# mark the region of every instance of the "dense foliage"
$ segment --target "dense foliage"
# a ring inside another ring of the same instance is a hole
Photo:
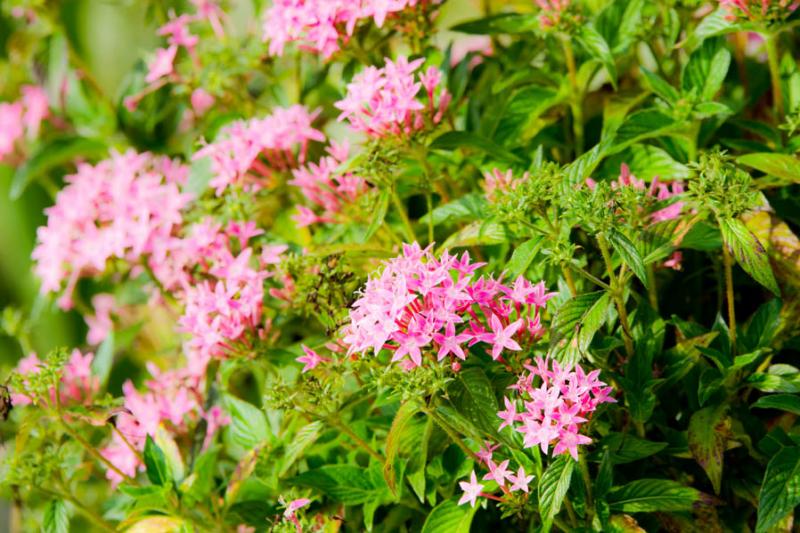
[[[11,530],[245,531],[791,531],[800,497],[800,262],[800,68],[798,64],[800,9],[790,0],[482,0],[177,0],[103,4],[130,19],[105,28],[92,2],[0,1],[0,302],[2,494],[11,509]],[[103,43],[120,42],[139,59],[101,62]],[[150,36],[129,42],[115,28]]]

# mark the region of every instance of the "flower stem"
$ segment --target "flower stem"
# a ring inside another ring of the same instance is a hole
[[[343,422],[334,418],[329,418],[328,422],[348,436],[352,440],[360,447],[366,451],[370,455],[378,461],[381,465],[385,465],[385,459],[381,454],[376,451]]]
[[[568,77],[571,89],[570,106],[572,116],[574,143],[574,155],[577,156],[583,153],[584,135],[583,127],[582,92],[578,86],[576,65],[574,54],[569,36],[564,36],[561,38],[568,73]]]
[[[416,242],[416,238],[413,227],[407,214],[406,209],[398,195],[395,189],[392,189],[392,200],[394,204],[403,225],[405,236],[408,243]]]
[[[633,357],[635,351],[626,308],[622,292],[622,288],[615,273],[607,241],[602,233],[598,233],[597,237],[597,241],[606,266],[610,281],[610,288],[612,297],[615,302],[623,332],[623,340],[628,358]]]
[[[454,443],[462,449],[468,457],[477,459],[474,453],[466,444],[442,418],[432,410],[424,407],[422,410],[433,419],[435,423],[443,429]]]
[[[732,260],[727,245],[723,244],[722,248],[723,252],[723,259],[726,291],[726,295],[728,315],[728,324],[730,335],[731,349],[735,353],[736,339],[736,328],[735,309],[733,297],[734,295],[732,273]]]
[[[783,116],[783,100],[781,84],[780,69],[777,45],[777,33],[770,33],[765,36],[765,42],[767,53],[772,88],[773,106],[776,121],[780,122]]]

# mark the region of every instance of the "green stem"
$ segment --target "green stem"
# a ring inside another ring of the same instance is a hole
[[[732,274],[732,260],[727,245],[723,244],[722,248],[723,252],[723,260],[725,280],[726,290],[726,295],[728,315],[728,323],[730,335],[731,349],[735,354],[736,340],[736,324],[734,300],[734,292]]]
[[[444,419],[439,416],[434,410],[427,408],[421,409],[436,422],[435,423],[441,427],[445,431],[452,441],[462,449],[468,457],[476,459],[475,454],[447,423]]]
[[[768,58],[768,63],[770,74],[772,88],[773,108],[776,122],[780,123],[783,116],[783,100],[781,83],[779,59],[777,47],[777,33],[769,33],[765,35],[765,42]]]
[[[381,465],[385,465],[385,458],[379,453],[372,448],[369,444],[356,434],[356,433],[340,420],[333,418],[329,418],[328,422],[344,433],[360,447],[366,451],[370,455],[378,461]]]
[[[587,497],[586,506],[586,522],[590,525],[592,521],[592,516],[594,509],[593,499],[592,482],[585,454],[582,450],[579,454],[579,465],[586,490],[586,499]]]
[[[398,195],[395,189],[392,189],[392,200],[394,204],[403,225],[405,236],[408,243],[416,242],[416,238],[413,227],[407,214],[406,209]]]
[[[648,293],[648,297],[650,305],[654,310],[658,311],[658,299],[655,273],[652,264],[647,265],[647,274],[649,281]]]
[[[621,287],[618,279],[615,273],[607,241],[602,233],[598,233],[597,238],[598,244],[606,266],[610,281],[611,295],[615,302],[623,332],[623,340],[628,358],[633,357],[635,351],[626,308]]]
[[[583,153],[584,138],[583,123],[583,114],[582,105],[583,95],[578,85],[577,76],[577,71],[574,54],[569,36],[563,36],[561,40],[565,57],[565,60],[568,71],[568,77],[572,93],[570,100],[570,109],[572,115],[575,157]]]
[[[578,525],[578,520],[575,512],[570,500],[568,496],[564,496],[564,504],[567,511],[568,516],[573,529],[577,529]]]

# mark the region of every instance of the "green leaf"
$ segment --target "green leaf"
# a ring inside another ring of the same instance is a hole
[[[385,453],[385,463],[383,471],[384,478],[391,492],[396,496],[397,494],[396,483],[395,460],[399,451],[401,442],[401,438],[408,424],[419,410],[418,404],[408,401],[400,406],[394,418],[388,434],[386,438]]]
[[[778,409],[800,416],[800,396],[793,394],[774,394],[759,398],[756,402],[751,405],[751,408]]]
[[[748,351],[752,351],[762,348],[766,348],[771,345],[782,324],[781,309],[782,311],[782,303],[780,299],[773,299],[768,302],[762,304],[750,320],[744,334],[740,338],[743,347]]]
[[[496,434],[499,424],[497,414],[498,410],[497,401],[490,381],[482,369],[478,367],[469,367],[461,370],[448,388],[448,394],[454,406],[460,414],[482,431],[491,435]]]
[[[536,15],[528,14],[504,13],[461,23],[452,27],[450,30],[463,33],[480,35],[485,34],[489,35],[506,33],[510,34],[525,33],[538,26],[538,19]]]
[[[166,458],[162,450],[148,434],[146,440],[143,457],[147,476],[151,483],[159,486],[164,485],[172,480],[172,478]]]
[[[631,145],[646,139],[651,138],[660,137],[673,130],[676,130],[681,124],[673,118],[658,110],[654,109],[645,109],[633,113],[626,118],[616,131],[615,135],[613,138],[611,151],[616,152],[620,151]]]
[[[741,220],[732,218],[718,218],[719,225],[723,240],[740,266],[757,281],[776,295],[780,297],[780,290],[774,277],[766,251],[760,242]]]
[[[470,193],[451,202],[435,207],[431,212],[426,214],[419,219],[420,224],[427,224],[430,218],[434,226],[444,223],[452,224],[464,221],[477,219],[485,216],[486,211],[488,204],[483,194],[475,193]]]
[[[730,423],[723,405],[716,407],[706,407],[694,413],[690,419],[688,431],[688,443],[690,452],[700,466],[704,469],[710,480],[716,494],[719,494],[723,470],[723,454],[726,448],[726,444],[730,431]]]
[[[575,461],[567,454],[563,454],[556,457],[543,473],[538,486],[539,510],[542,520],[542,531],[549,531],[552,525],[553,520],[558,513],[569,488]]]
[[[564,362],[573,363],[581,359],[588,349],[595,334],[604,324],[611,301],[609,294],[603,291],[579,294],[566,302],[559,308],[551,325],[551,347],[554,357]]]
[[[92,374],[98,378],[101,387],[105,386],[108,380],[113,364],[115,341],[114,331],[110,330],[106,339],[100,345],[91,363],[91,368]]]
[[[65,503],[61,500],[51,500],[45,507],[42,524],[42,531],[45,533],[69,533],[69,522],[70,522]]]
[[[423,524],[421,533],[469,533],[472,520],[477,508],[469,505],[457,505],[457,497],[444,501],[435,507],[430,513]]]
[[[800,503],[800,447],[787,447],[780,450],[768,463],[759,495],[759,499],[757,518],[756,533],[766,533]]]
[[[460,148],[469,148],[478,150],[483,152],[497,160],[513,164],[525,164],[524,160],[511,152],[500,146],[493,141],[474,133],[463,131],[451,131],[445,133],[434,139],[428,148],[435,149],[453,150]]]
[[[531,263],[538,253],[544,243],[544,236],[538,235],[523,243],[514,249],[511,257],[506,265],[505,270],[508,274],[509,278],[516,278],[526,272]]]
[[[728,20],[729,13],[726,9],[721,7],[712,13],[706,16],[697,26],[687,39],[682,43],[684,48],[691,52],[708,38],[742,30],[742,26],[734,23]]]
[[[480,220],[470,224],[453,234],[449,236],[441,246],[439,250],[461,247],[496,244],[507,242],[509,237],[504,225],[491,220],[481,221]]]
[[[786,180],[786,184],[795,183],[800,183],[800,160],[793,156],[788,154],[774,153],[751,153],[737,157],[737,162],[765,173],[765,174]]]
[[[539,118],[546,111],[561,102],[564,98],[564,92],[560,93],[551,88],[537,85],[528,85],[514,92],[509,98],[495,132],[494,137],[498,143],[523,144],[539,132],[546,123]]]
[[[607,500],[612,511],[637,512],[689,511],[700,498],[701,494],[698,490],[668,479],[641,479],[613,489],[608,493]]]
[[[644,77],[649,87],[652,91],[670,104],[674,104],[680,99],[680,94],[677,89],[676,89],[665,80],[653,72],[641,66],[640,70]]]
[[[624,262],[642,283],[645,287],[649,287],[649,279],[644,261],[633,243],[623,234],[614,228],[607,233],[607,237],[613,248],[620,256]]]
[[[695,92],[701,101],[711,101],[722,86],[730,65],[731,55],[722,39],[710,39],[705,41],[699,49],[692,53],[688,62],[685,66],[681,75],[681,83],[684,93]]]
[[[224,399],[225,409],[232,421],[227,428],[233,442],[245,451],[252,449],[268,440],[270,433],[269,426],[264,412],[255,406],[231,395],[226,395]]]
[[[601,448],[606,447],[610,454],[610,459],[614,465],[625,464],[637,461],[653,455],[667,448],[668,444],[665,442],[656,442],[643,439],[631,434],[613,432],[602,439],[598,445]]]
[[[382,498],[386,491],[386,487],[377,487],[365,469],[357,466],[347,465],[327,465],[316,469],[305,472],[291,479],[293,484],[314,488],[318,489],[337,501],[347,505],[359,505],[378,498]]]
[[[361,242],[365,242],[369,240],[381,226],[383,223],[388,210],[389,204],[391,197],[391,189],[387,188],[381,191],[378,197],[369,226],[368,226],[364,235],[361,240]]]
[[[314,421],[305,425],[295,434],[287,445],[279,475],[284,475],[288,470],[297,460],[305,450],[315,442],[324,426],[322,422],[318,421]]]
[[[217,464],[218,448],[211,448],[198,456],[194,464],[192,473],[186,481],[192,480],[190,484],[184,492],[189,499],[189,501],[198,502],[206,501],[214,487],[214,477]]]
[[[647,181],[651,181],[656,177],[663,178],[668,181],[677,180],[684,180],[688,178],[690,173],[688,167],[672,158],[666,151],[659,147],[645,144],[634,144],[622,152],[608,159],[603,167],[610,175],[618,172],[622,163],[626,163],[637,178]]]
[[[107,147],[105,143],[97,140],[80,137],[61,137],[53,140],[39,147],[23,164],[18,167],[13,176],[9,195],[12,200],[18,199],[29,185],[37,179],[43,177],[53,170],[64,165],[70,164],[79,157],[90,159],[106,155]]]
[[[585,24],[581,25],[577,36],[579,41],[593,58],[597,60],[603,65],[607,72],[613,87],[617,89],[617,73],[615,61],[608,44],[601,34],[591,25]]]

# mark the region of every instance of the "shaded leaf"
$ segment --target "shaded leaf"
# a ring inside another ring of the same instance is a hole
[[[764,533],[768,531],[800,503],[800,447],[784,447],[768,463],[758,498],[758,507],[756,533]]]
[[[651,512],[684,511],[691,510],[694,504],[699,500],[701,495],[700,491],[671,480],[663,479],[641,479],[613,489],[608,493],[607,500],[612,511],[635,512]]]
[[[539,510],[542,520],[542,531],[549,531],[553,520],[558,513],[569,488],[575,461],[567,454],[562,454],[555,458],[543,473],[538,486]]]
[[[760,242],[741,220],[730,218],[719,218],[719,225],[723,240],[740,266],[757,281],[776,295],[780,297],[780,290],[774,277],[766,251]]]
[[[726,448],[726,444],[730,431],[730,422],[723,406],[717,407],[708,407],[695,412],[690,419],[688,431],[688,442],[690,451],[697,462],[706,472],[714,488],[715,493],[719,495],[723,468],[723,454]]]

